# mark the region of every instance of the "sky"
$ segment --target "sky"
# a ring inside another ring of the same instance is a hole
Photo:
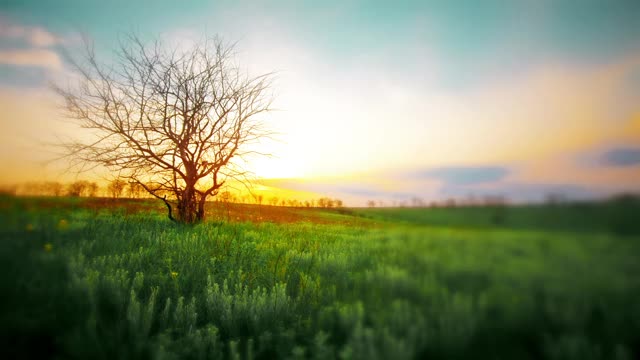
[[[362,205],[371,199],[394,205],[418,196],[426,201],[499,195],[517,201],[540,201],[550,194],[560,194],[570,198],[599,198],[620,192],[640,192],[640,1],[551,0],[523,1],[162,1],[7,1],[0,5],[0,145],[1,185],[36,179],[66,180],[72,176],[48,161],[53,156],[48,144],[78,132],[63,116],[48,84],[68,81],[72,76],[61,50],[77,47],[83,36],[93,41],[98,55],[108,60],[121,37],[133,31],[145,39],[161,38],[172,44],[189,44],[214,35],[237,42],[238,60],[252,75],[276,71],[274,111],[266,119],[279,138],[261,145],[274,156],[256,160],[249,165],[266,186],[342,198],[347,205]]]

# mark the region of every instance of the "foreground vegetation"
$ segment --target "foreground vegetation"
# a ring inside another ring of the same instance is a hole
[[[414,358],[631,359],[640,355],[640,239],[634,225],[623,225],[621,232],[590,215],[570,227],[557,226],[551,221],[522,227],[527,217],[509,208],[500,223],[490,216],[495,209],[478,209],[475,218],[463,209],[378,209],[334,212],[303,208],[286,218],[268,217],[279,208],[253,207],[257,215],[243,219],[233,211],[249,212],[249,208],[221,209],[219,219],[195,226],[175,226],[148,203],[128,203],[123,206],[83,206],[90,200],[72,199],[39,200],[8,197],[0,200],[1,317],[4,358],[51,356],[65,358],[217,358],[410,359]],[[582,211],[562,206],[558,220],[580,218]],[[634,202],[615,205],[632,212]]]

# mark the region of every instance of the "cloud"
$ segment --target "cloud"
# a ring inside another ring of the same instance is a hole
[[[419,172],[414,174],[414,177],[423,178],[430,178],[439,180],[447,184],[456,185],[467,185],[489,183],[500,181],[508,175],[510,171],[507,168],[498,166],[478,166],[476,167],[441,167]]]
[[[6,39],[23,41],[32,46],[37,47],[50,47],[64,42],[64,39],[57,36],[40,27],[25,26],[7,23],[0,23],[0,39]]]
[[[43,49],[12,49],[8,50],[0,50],[0,64],[5,65],[38,67],[52,69],[60,69],[62,66],[62,62],[58,54],[54,51]]]
[[[617,148],[607,151],[602,154],[601,160],[602,164],[609,166],[622,167],[638,165],[640,164],[640,148]]]
[[[46,47],[55,45],[63,41],[59,38],[50,33],[43,29],[39,28],[33,28],[30,32],[28,39],[31,44],[37,47]]]
[[[575,184],[530,183],[518,182],[509,182],[494,186],[471,185],[467,186],[451,185],[446,185],[441,189],[438,194],[440,198],[463,198],[471,196],[475,197],[496,196],[500,196],[505,198],[509,201],[518,203],[525,202],[536,202],[543,201],[550,195],[559,195],[567,199],[575,200],[588,199],[603,195],[607,192],[603,189],[592,187],[587,187]]]

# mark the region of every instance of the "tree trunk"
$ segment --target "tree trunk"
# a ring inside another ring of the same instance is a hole
[[[198,215],[197,203],[196,196],[195,188],[195,184],[187,184],[182,194],[182,197],[178,204],[178,220],[183,223],[190,224],[196,223],[201,220]]]

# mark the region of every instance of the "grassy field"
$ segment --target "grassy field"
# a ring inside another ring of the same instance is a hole
[[[210,205],[211,220],[196,226],[177,226],[165,219],[161,203],[143,200],[5,198],[0,198],[1,332],[3,358],[198,359],[335,359],[632,359],[640,357],[640,208],[637,201],[625,199],[613,203],[506,208],[416,209],[359,209],[323,210],[241,205]]]

